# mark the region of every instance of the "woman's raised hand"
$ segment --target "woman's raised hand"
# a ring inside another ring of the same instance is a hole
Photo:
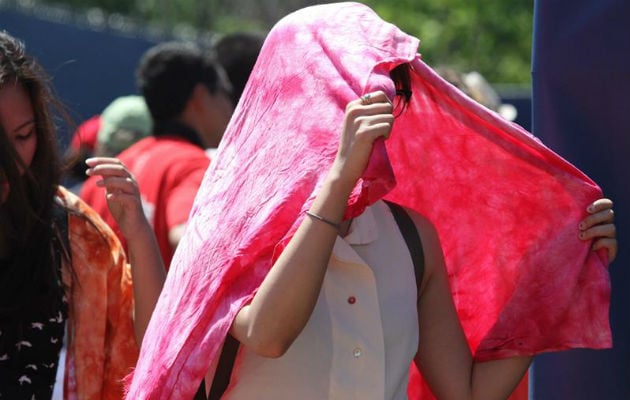
[[[346,108],[341,138],[336,158],[331,171],[338,178],[352,188],[361,176],[368,162],[374,142],[381,137],[385,139],[389,137],[394,122],[393,107],[385,92],[377,91],[365,95],[358,99],[351,101]]]
[[[105,194],[110,211],[117,223],[122,234],[127,238],[140,228],[144,228],[147,223],[143,210],[138,186],[133,176],[119,159],[115,158],[101,157],[96,157],[85,160],[88,167],[86,174],[90,176],[99,176],[103,178],[96,183],[98,187],[104,187],[106,192]]]

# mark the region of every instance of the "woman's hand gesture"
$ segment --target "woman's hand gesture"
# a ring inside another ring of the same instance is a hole
[[[341,138],[336,158],[331,171],[340,181],[352,188],[361,176],[368,162],[374,142],[381,137],[388,138],[394,122],[393,106],[383,91],[377,91],[365,95],[349,103],[346,108]]]
[[[89,167],[86,172],[88,176],[101,176],[103,179],[97,182],[97,186],[105,188],[106,192],[105,194],[110,211],[117,223],[121,232],[127,239],[140,229],[145,227],[148,222],[144,214],[138,186],[133,176],[121,161],[116,158],[98,157],[87,159],[86,163]]]
[[[579,227],[579,235],[580,239],[585,240],[593,239],[593,250],[606,249],[608,254],[609,262],[611,262],[616,258],[618,247],[616,236],[616,228],[614,222],[613,202],[609,199],[603,198],[595,201],[586,208],[590,215],[580,222]]]

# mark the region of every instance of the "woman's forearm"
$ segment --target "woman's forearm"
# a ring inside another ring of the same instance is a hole
[[[338,232],[333,226],[317,219],[306,216],[293,237],[264,280],[252,301],[239,312],[232,327],[232,334],[241,342],[260,355],[271,357],[277,357],[283,354],[303,329],[311,315],[319,296],[329,260]],[[311,212],[335,223],[340,223],[344,215],[347,199],[351,189],[350,185],[342,183],[333,177],[326,181],[310,208]]]
[[[143,337],[161,291],[166,275],[165,269],[153,231],[148,223],[143,228],[136,231],[132,238],[127,238],[128,252],[131,268],[134,297],[134,327],[138,343],[141,344]]]
[[[473,364],[472,379],[472,399],[489,400],[495,399],[499,400],[507,398],[515,389],[526,372],[534,357],[522,356],[484,362],[476,362]]]

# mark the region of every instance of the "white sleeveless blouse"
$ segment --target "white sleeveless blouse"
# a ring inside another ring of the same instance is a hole
[[[235,364],[230,386],[222,398],[226,399],[321,400],[325,399],[398,400],[407,399],[408,370],[418,347],[417,291],[413,265],[405,242],[387,205],[379,201],[354,220],[349,235],[344,238],[337,238],[325,277],[322,290],[313,313],[304,329],[283,357],[275,359],[261,357],[241,346]]]

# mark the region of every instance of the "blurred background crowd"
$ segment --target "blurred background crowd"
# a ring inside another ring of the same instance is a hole
[[[60,145],[67,155],[84,159],[92,155],[115,156],[135,142],[150,135],[153,128],[151,115],[137,87],[135,72],[143,54],[157,44],[173,40],[194,42],[204,52],[218,59],[227,73],[232,88],[231,99],[235,105],[266,33],[279,18],[290,12],[319,2],[300,0],[260,0],[255,2],[243,0],[92,0],[18,1],[0,0],[0,28],[23,40],[29,51],[43,66],[51,77],[56,93],[68,109],[73,125],[60,120]],[[618,227],[627,229],[625,212],[627,192],[615,192],[621,182],[627,182],[627,169],[618,176],[610,177],[610,171],[630,159],[627,138],[621,144],[620,152],[602,149],[601,154],[613,154],[615,159],[585,160],[571,154],[580,150],[554,147],[573,140],[544,136],[532,122],[532,47],[536,7],[533,1],[399,0],[364,1],[385,19],[393,22],[407,32],[421,39],[420,51],[424,60],[439,71],[441,75],[476,100],[539,136],[605,186],[604,192],[617,201]],[[614,350],[537,358],[529,395],[538,399],[564,399],[569,392],[572,399],[620,398],[630,395],[630,337],[627,316],[627,295],[621,286],[628,288],[627,279],[614,277],[612,318],[616,341]],[[66,177],[66,185],[77,192],[85,176],[83,163],[76,163],[77,168]],[[589,11],[595,20],[606,21],[624,16],[610,14],[603,3]],[[613,115],[628,114],[628,105],[601,96],[599,101],[608,103]],[[606,74],[608,70],[592,63],[586,63],[593,73]],[[625,265],[617,265],[613,274],[627,274]],[[619,264],[623,264],[624,253],[622,244]],[[603,397],[591,397],[597,392]],[[576,383],[576,376],[584,378]],[[627,58],[620,65],[627,65]]]

